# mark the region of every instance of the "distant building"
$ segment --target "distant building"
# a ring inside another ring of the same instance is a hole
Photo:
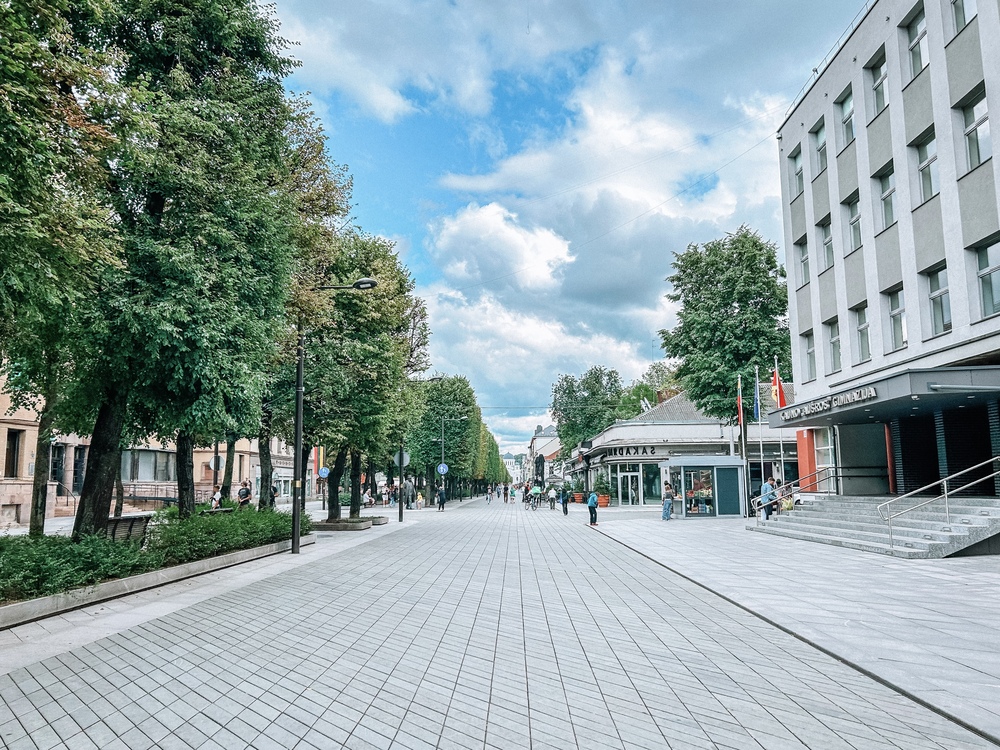
[[[558,459],[562,449],[554,424],[544,428],[538,425],[530,441],[524,464],[524,481],[531,482],[543,486],[554,474],[561,478],[562,474],[562,462]]]

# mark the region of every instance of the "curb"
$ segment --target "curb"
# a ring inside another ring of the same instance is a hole
[[[679,571],[599,529],[593,529],[599,534],[687,581],[731,604],[858,672],[949,721],[991,743],[1000,747],[1000,738],[971,724],[964,720],[916,695],[910,691],[810,639],[699,581]]]
[[[93,604],[143,591],[290,550],[291,539],[260,547],[238,551],[157,570],[135,576],[103,582],[90,587],[76,589],[66,592],[0,606],[0,631]],[[301,538],[300,545],[314,544],[317,538],[313,533]]]

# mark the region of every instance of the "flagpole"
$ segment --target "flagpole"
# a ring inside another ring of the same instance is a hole
[[[778,359],[776,355],[774,357],[774,378],[773,399],[776,409],[780,408],[778,393],[778,383],[780,383],[780,376],[778,366]],[[778,427],[779,437],[780,475],[779,481],[783,486],[785,482],[785,473],[783,447],[783,429]]]
[[[756,413],[759,441],[761,475],[762,487],[765,480],[764,465],[763,438],[763,432],[761,419],[762,411],[759,407],[759,366],[755,366],[755,406],[757,406]]]
[[[747,452],[747,438],[742,403],[742,376],[738,373],[738,395],[737,399],[738,423],[740,427],[740,449],[744,464],[745,492],[745,497],[746,517],[750,517],[752,509],[751,498],[752,491],[751,490],[749,472],[749,458]]]

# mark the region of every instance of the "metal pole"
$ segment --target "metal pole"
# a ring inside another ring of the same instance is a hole
[[[304,469],[302,457],[303,429],[304,375],[304,335],[302,330],[301,321],[297,324],[298,334],[297,357],[296,392],[296,402],[293,470],[294,474],[292,505],[292,537],[291,551],[294,555],[300,552],[300,498],[304,499],[303,490],[303,479]]]
[[[943,481],[944,487],[944,495],[946,514],[946,522],[950,524],[949,492],[948,487],[948,483],[947,479]]]
[[[403,465],[404,461],[403,446],[403,439],[401,436],[399,454],[399,486],[397,492],[397,502],[399,514],[399,522],[403,522],[403,509],[404,501],[403,497],[404,483],[404,472]]]
[[[213,494],[215,488],[218,484],[219,458],[219,443],[216,439],[214,446],[213,469]]]

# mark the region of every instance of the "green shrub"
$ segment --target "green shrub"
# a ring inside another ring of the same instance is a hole
[[[144,548],[130,542],[116,542],[100,536],[86,537],[76,543],[66,537],[44,537],[36,540],[25,536],[0,536],[0,602],[35,598],[154,570],[161,567],[183,563],[290,539],[292,526],[290,513],[248,511],[192,517],[182,522],[175,507],[159,513],[149,528]],[[310,519],[303,514],[299,532],[306,535],[311,529]]]

